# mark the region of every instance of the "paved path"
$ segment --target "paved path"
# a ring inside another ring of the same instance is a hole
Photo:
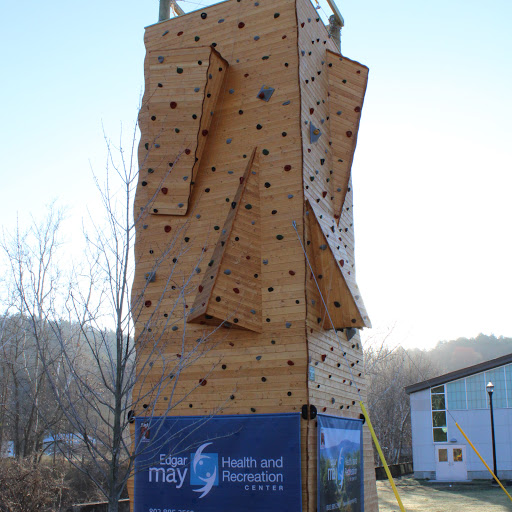
[[[462,484],[441,484],[415,480],[407,477],[395,481],[406,512],[512,512],[512,503],[500,487],[491,487],[490,483],[480,481]],[[399,508],[390,485],[388,481],[377,481],[377,488],[379,499],[379,512],[400,512]],[[512,495],[510,486],[507,491]]]

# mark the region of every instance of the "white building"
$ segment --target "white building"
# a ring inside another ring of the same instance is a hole
[[[491,475],[458,429],[455,423],[459,424],[491,469],[493,468],[492,440],[489,401],[486,385],[491,381],[494,385],[493,402],[497,470],[499,479],[512,479],[512,353],[505,356],[446,374],[405,388],[410,397],[414,477],[453,481],[459,481],[479,478],[490,479]]]

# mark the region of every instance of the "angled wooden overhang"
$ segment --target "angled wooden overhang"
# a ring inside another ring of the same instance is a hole
[[[336,220],[322,211],[319,206],[307,201],[306,210],[311,236],[311,246],[313,257],[313,263],[318,283],[329,313],[323,315],[323,329],[332,329],[330,317],[336,329],[353,327],[360,328],[371,326],[362,298],[355,280],[355,271],[353,263],[348,258],[343,238],[344,233],[342,229],[338,227]]]
[[[213,116],[223,89],[224,79],[227,73],[228,64],[214,48],[207,47],[148,51],[147,57],[149,64],[149,91],[147,103],[140,109],[146,118],[145,123],[149,140],[143,141],[147,152],[142,170],[148,176],[142,183],[147,189],[151,213],[157,215],[187,215],[193,185],[210,132]]]
[[[188,322],[215,325],[224,324],[261,333],[261,315],[262,305],[260,277],[261,273],[260,203],[259,186],[259,171],[256,150],[254,148],[238,188],[212,256],[208,269],[198,290]]]
[[[329,119],[331,134],[331,142],[333,163],[332,194],[334,198],[334,207],[335,217],[339,219],[349,184],[353,159],[356,146],[362,108],[368,80],[368,67],[328,50],[326,50],[326,61],[328,65],[328,91]]]

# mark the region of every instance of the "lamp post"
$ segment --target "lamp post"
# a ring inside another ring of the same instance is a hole
[[[487,391],[489,395],[490,411],[491,426],[492,438],[493,462],[493,470],[496,477],[498,479],[496,460],[495,435],[494,426],[493,407],[493,403],[492,398],[494,389],[494,385],[490,381],[486,387]]]

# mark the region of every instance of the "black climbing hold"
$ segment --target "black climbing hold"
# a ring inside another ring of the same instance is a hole
[[[203,20],[207,18],[207,13],[203,12],[202,14],[201,12],[201,17]]]
[[[183,72],[183,68],[178,67],[177,69],[177,73],[180,74],[184,73]]]

